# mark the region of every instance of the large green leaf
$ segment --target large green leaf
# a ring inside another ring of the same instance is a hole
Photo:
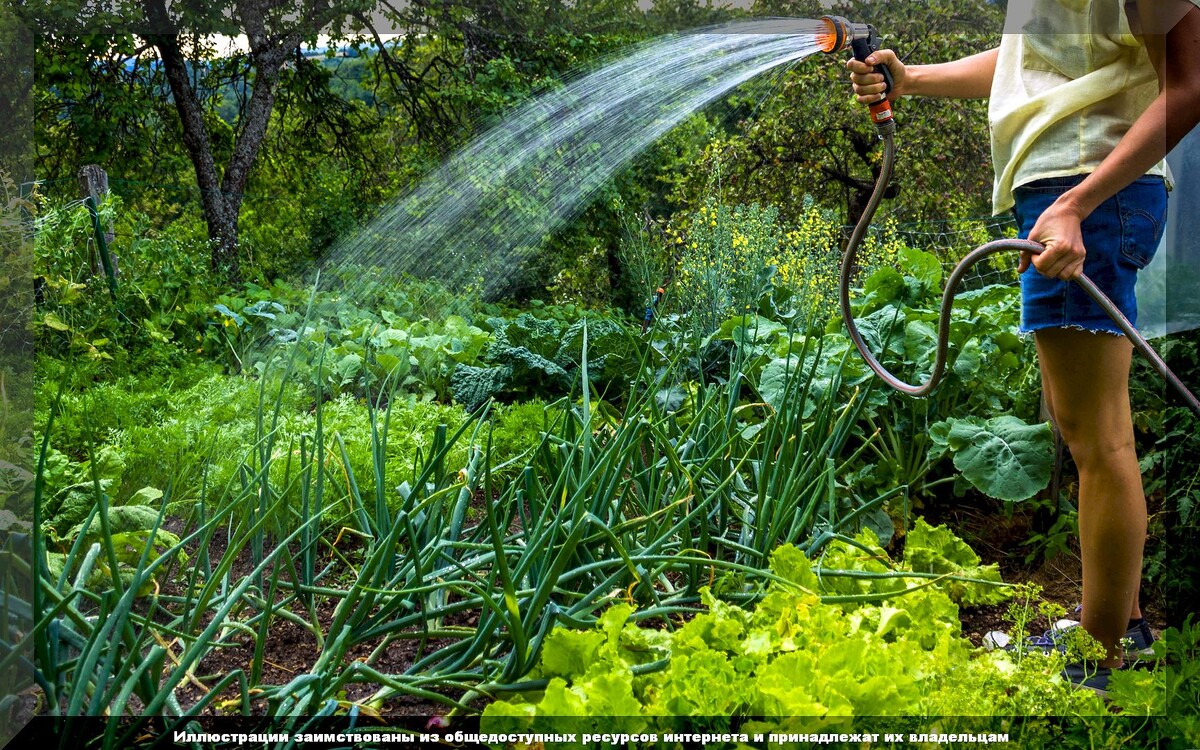
[[[926,252],[906,247],[900,250],[899,263],[904,272],[921,282],[924,286],[926,291],[936,288],[940,285],[943,274],[941,263],[936,256]]]
[[[637,345],[626,326],[609,318],[596,317],[577,321],[565,330],[553,362],[566,371],[572,371],[582,366],[584,333],[586,328],[589,377],[592,382],[622,382],[635,372],[638,364]]]
[[[495,367],[477,367],[469,365],[457,364],[451,378],[451,389],[455,400],[471,409],[478,407],[507,387],[512,377],[512,368],[506,365]]]
[[[864,297],[855,303],[855,313],[860,316],[873,312],[886,303],[901,298],[906,288],[904,277],[894,269],[886,266],[875,271],[866,281],[863,287]]]
[[[159,513],[157,509],[146,505],[123,505],[108,508],[108,520],[110,531],[114,536],[126,532],[148,531],[153,528],[158,518]],[[97,534],[101,529],[101,523],[99,517],[94,517],[86,530],[81,524],[71,530],[70,536]]]
[[[494,339],[491,346],[499,351],[492,354],[493,358],[501,359],[506,349],[511,348],[524,349],[531,353],[547,360],[552,360],[557,352],[560,344],[562,326],[554,320],[538,318],[527,313],[523,313],[512,319],[490,318],[489,323],[493,326]]]
[[[542,674],[546,677],[570,677],[584,674],[595,658],[600,647],[606,640],[604,634],[596,631],[578,631],[561,628],[555,628],[547,638],[543,647],[541,664]]]
[[[945,525],[931,526],[922,518],[918,517],[906,536],[904,558],[907,567],[917,572],[950,574],[1000,583],[1002,579],[997,564],[982,565],[979,557],[964,541],[954,535]],[[1011,594],[1010,589],[982,584],[959,581],[948,581],[943,587],[953,600],[967,604],[992,604],[1007,600]]]
[[[802,376],[799,358],[795,356],[785,358],[777,358],[770,361],[764,366],[760,379],[758,391],[763,400],[778,412],[782,410],[789,382]],[[798,386],[793,385],[793,389],[798,391]]]
[[[787,331],[787,327],[776,321],[754,314],[735,316],[729,319],[711,336],[715,339],[732,341],[739,346],[747,346],[755,344],[764,344],[774,340],[778,335]]]
[[[943,442],[952,451],[954,464],[974,487],[994,498],[1013,502],[1026,500],[1048,485],[1053,464],[1052,433],[1047,423],[1030,425],[1015,417],[1004,415],[984,421],[977,418],[953,419],[931,426],[930,433],[935,442]]]
[[[788,544],[778,547],[771,553],[770,562],[771,570],[780,577],[811,592],[816,591],[820,588],[820,583],[812,568],[812,562],[797,546]]]

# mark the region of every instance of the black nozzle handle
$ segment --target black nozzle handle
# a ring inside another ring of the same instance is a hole
[[[851,47],[854,58],[862,62],[866,62],[867,57],[878,49],[878,42],[875,30],[871,26],[868,38],[856,38],[851,41]],[[875,72],[882,75],[885,83],[885,93],[890,93],[893,88],[894,81],[890,70],[886,65],[878,64],[874,67]]]

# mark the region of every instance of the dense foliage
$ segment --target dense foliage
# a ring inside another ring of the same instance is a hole
[[[621,731],[640,731],[646,727],[645,716],[764,717],[841,717],[847,727],[855,716],[1012,715],[1096,713],[1103,710],[1094,695],[1074,690],[1058,677],[1062,660],[995,652],[981,654],[961,637],[954,593],[960,601],[971,598],[979,584],[966,583],[915,589],[898,598],[875,601],[878,594],[907,590],[901,578],[887,577],[886,553],[873,544],[873,535],[866,531],[854,547],[841,542],[831,545],[821,559],[822,566],[863,573],[862,578],[821,578],[797,549],[783,546],[772,555],[772,568],[778,577],[752,612],[719,601],[704,590],[706,610],[671,633],[624,624],[634,609],[625,604],[611,607],[590,632],[554,631],[545,643],[540,664],[529,677],[543,686],[532,702],[519,698],[489,705],[484,718],[517,717],[629,716]],[[978,575],[942,545],[949,533],[919,523],[910,534],[903,569],[936,567],[948,574]],[[990,599],[996,591],[979,587]]]
[[[49,430],[40,500],[41,543],[53,599],[79,599],[59,639],[103,659],[106,632],[87,619],[97,592],[111,590],[158,613],[118,620],[137,653],[159,619],[197,639],[179,663],[149,662],[157,678],[121,659],[99,684],[72,661],[46,652],[62,710],[101,706],[77,691],[135,694],[150,707],[188,672],[215,659],[238,633],[289,621],[336,648],[310,667],[329,678],[302,689],[268,682],[266,639],[231,679],[241,710],[302,713],[323,705],[375,712],[402,694],[464,707],[513,683],[545,685],[545,694],[493,704],[488,717],[603,713],[616,706],[643,714],[954,711],[947,696],[1006,715],[1095,712],[1088,696],[1065,689],[1054,662],[978,654],[958,633],[958,608],[1005,600],[998,574],[945,528],[932,528],[912,513],[946,502],[949,490],[1020,502],[1049,481],[1050,430],[1036,421],[1032,358],[1015,332],[1016,294],[1010,286],[983,286],[963,294],[955,313],[948,380],[936,397],[918,402],[881,390],[854,354],[821,289],[791,267],[825,260],[837,241],[819,210],[793,229],[760,208],[707,205],[681,238],[680,274],[704,272],[716,259],[735,271],[666,295],[646,333],[619,312],[540,304],[516,310],[459,297],[405,279],[378,286],[371,306],[281,283],[204,299],[207,266],[199,255],[194,275],[164,272],[162,264],[186,262],[167,234],[130,245],[117,293],[87,275],[68,277],[91,240],[85,209],[43,205],[38,266],[47,279],[38,330],[43,346],[37,422]],[[885,231],[876,237],[854,294],[855,315],[885,363],[914,380],[929,368],[942,264]],[[359,648],[381,657],[394,642],[435,637],[448,644],[419,654],[404,676],[340,665]],[[1169,670],[1141,676],[1116,704],[1135,712],[1171,699],[1146,693],[1178,678]],[[729,704],[710,705],[687,686],[698,668],[729,682]],[[888,659],[839,666],[835,642],[815,633],[837,632]],[[775,674],[809,653],[811,680],[781,694]],[[182,574],[203,585],[195,600],[161,591]],[[632,612],[621,600],[667,625],[667,632],[622,624]],[[335,697],[360,681],[376,687],[351,702]],[[847,693],[846,669],[878,675]],[[205,698],[177,709],[211,711],[229,704]],[[219,561],[204,552],[219,534],[228,541]],[[101,213],[122,225],[122,209],[110,202]],[[323,549],[352,568],[320,564]],[[419,685],[467,691],[451,699]],[[210,611],[218,629],[193,618],[196,611]],[[334,604],[342,614],[332,622],[318,614]],[[462,612],[475,612],[477,625],[457,625]],[[602,632],[565,630],[598,621]],[[232,589],[240,608],[215,592]]]
[[[388,7],[381,22],[372,3],[323,3],[339,19],[327,50],[314,52],[290,37],[264,120],[251,111],[264,63],[201,34],[223,24],[219,6],[172,9],[173,35],[55,33],[38,44],[35,89],[41,182],[31,189],[0,181],[0,285],[13,288],[32,258],[37,294],[5,303],[32,309],[38,383],[30,405],[9,396],[17,364],[0,362],[0,444],[30,468],[0,462],[0,529],[33,545],[17,610],[42,618],[20,635],[37,665],[31,713],[109,716],[104,745],[123,748],[144,732],[183,729],[197,715],[271,714],[286,731],[316,716],[374,717],[407,711],[477,713],[496,730],[559,718],[587,728],[616,715],[629,731],[698,716],[725,730],[753,717],[835,717],[829,729],[855,726],[853,717],[974,714],[1022,727],[1030,741],[1067,747],[1181,736],[1196,744],[1197,594],[1200,473],[1193,416],[1167,400],[1148,367],[1133,375],[1135,420],[1152,515],[1146,562],[1148,598],[1162,600],[1168,625],[1153,668],[1118,673],[1108,706],[1061,681],[1062,658],[977,649],[962,618],[1008,615],[1014,635],[1045,627],[1075,602],[1046,602],[1008,573],[1073,549],[1077,521],[1069,484],[1049,498],[1054,436],[1041,418],[1034,344],[1016,333],[1019,298],[1008,259],[978,270],[957,297],[945,381],[929,399],[908,399],[881,386],[851,345],[838,314],[836,280],[846,221],[860,208],[878,159],[872,127],[850,101],[840,62],[817,56],[697,112],[614,177],[578,218],[534,248],[516,282],[490,296],[351,262],[309,273],[321,256],[460,145],[527,100],[651,35],[739,18],[744,12],[691,1],[453,2]],[[985,117],[975,104],[899,106],[902,140],[937,158],[904,157],[903,174],[853,273],[852,310],[875,355],[909,382],[928,377],[945,269],[968,249],[1011,229],[972,218],[987,209]],[[758,2],[755,15],[813,16],[832,11],[873,23],[910,58],[946,60],[994,42],[1001,16],[993,4],[937,0],[917,14],[909,2]],[[213,227],[204,160],[224,179],[238,168],[234,242]],[[91,161],[109,169],[112,192],[94,211],[76,199],[75,170]],[[201,121],[187,125],[163,50],[180,43]],[[1000,520],[1026,519],[1020,549],[970,548]],[[1179,372],[1200,365],[1195,338],[1180,335],[1160,347]],[[1172,717],[1107,734],[1101,715]],[[22,3],[27,18],[62,21],[66,3]],[[110,226],[119,273],[100,273],[100,238]],[[906,235],[905,223],[934,217],[954,231]],[[208,135],[207,156],[181,141],[197,127]],[[117,3],[143,21],[159,2]],[[10,415],[35,421],[34,435],[9,429]],[[945,526],[973,507],[974,525]],[[1014,722],[1059,715],[1076,723]],[[2,331],[20,345],[29,330]]]

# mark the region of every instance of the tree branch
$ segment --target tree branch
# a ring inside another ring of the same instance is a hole
[[[219,190],[220,179],[213,156],[210,139],[205,125],[202,107],[189,80],[187,68],[179,43],[178,34],[167,12],[164,0],[145,0],[145,8],[150,25],[157,32],[146,37],[158,50],[181,122],[184,143],[192,162],[207,210],[223,214],[225,207],[220,200],[209,206],[210,197]]]

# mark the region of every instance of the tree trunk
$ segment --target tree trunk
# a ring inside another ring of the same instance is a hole
[[[239,276],[237,257],[237,212],[231,215],[225,198],[204,119],[203,108],[189,80],[186,62],[180,46],[179,35],[167,13],[165,0],[146,0],[146,13],[151,26],[157,32],[147,38],[158,50],[180,119],[184,144],[195,172],[204,216],[213,245],[212,267],[235,282]]]
[[[210,260],[213,271],[219,276],[233,283],[241,282],[238,248],[238,227],[237,210],[230,211],[227,206],[221,207],[213,206],[214,210],[210,210],[210,203],[226,203],[220,195],[216,201],[205,201],[204,212],[212,247]]]
[[[249,38],[253,85],[251,97],[239,119],[240,129],[235,139],[232,155],[221,176],[214,159],[211,142],[204,120],[204,110],[191,84],[179,41],[180,35],[167,13],[165,0],[146,0],[145,8],[150,25],[158,32],[147,38],[159,51],[182,125],[184,145],[195,170],[209,236],[213,243],[211,262],[213,270],[234,284],[240,280],[238,217],[249,175],[267,130],[283,63],[302,38],[300,29],[280,36],[271,36],[263,25],[271,3],[244,0],[238,4],[239,15]],[[318,29],[329,18],[318,13],[310,20]],[[330,10],[326,3],[321,8],[326,15]]]

